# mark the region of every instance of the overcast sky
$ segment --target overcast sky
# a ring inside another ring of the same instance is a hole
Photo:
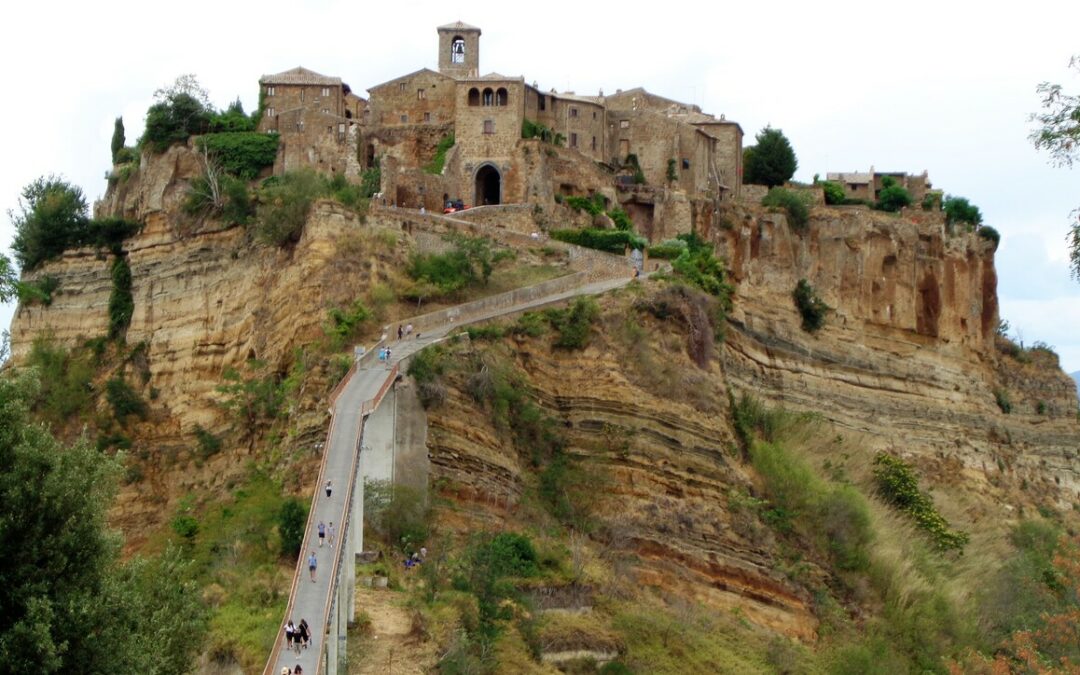
[[[1071,54],[1079,52],[1080,2],[815,2],[602,3],[431,2],[367,3],[333,1],[240,3],[236,2],[6,2],[0,34],[5,93],[0,112],[4,156],[0,166],[0,251],[9,247],[14,231],[5,213],[16,205],[20,188],[42,174],[56,173],[81,186],[91,201],[103,195],[114,117],[123,114],[129,145],[139,136],[153,91],[184,73],[195,73],[220,108],[239,96],[248,111],[256,105],[259,76],[301,65],[325,74],[340,76],[357,92],[407,72],[437,65],[435,26],[459,20],[481,27],[480,68],[537,81],[541,88],[589,94],[641,85],[656,93],[694,103],[741,124],[749,141],[767,123],[784,130],[799,158],[799,181],[830,171],[879,170],[929,171],[934,187],[969,198],[1003,235],[997,259],[1002,314],[1028,343],[1041,340],[1057,348],[1066,371],[1080,371],[1080,285],[1068,278],[1065,239],[1070,211],[1080,205],[1080,170],[1055,169],[1028,143],[1028,115],[1039,108],[1035,85],[1047,79],[1080,93],[1080,77],[1066,67]],[[14,308],[0,306],[0,326],[9,326]]]

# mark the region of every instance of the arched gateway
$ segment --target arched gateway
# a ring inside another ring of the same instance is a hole
[[[501,203],[501,177],[497,168],[490,164],[486,164],[478,168],[475,179],[475,198],[474,205],[478,206],[489,205],[496,205]]]

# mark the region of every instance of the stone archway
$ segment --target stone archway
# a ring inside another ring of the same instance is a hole
[[[477,171],[475,178],[475,206],[496,205],[501,203],[501,177],[497,168],[490,164],[484,164]]]

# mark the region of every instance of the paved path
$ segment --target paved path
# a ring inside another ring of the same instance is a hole
[[[363,419],[361,410],[365,402],[372,401],[394,373],[390,368],[412,354],[441,339],[462,326],[559,302],[581,295],[599,294],[627,284],[631,278],[625,277],[586,284],[577,288],[543,297],[530,302],[463,317],[457,322],[423,332],[419,337],[390,341],[392,364],[376,362],[355,370],[336,399],[330,431],[324,450],[323,470],[304,542],[304,546],[290,597],[290,618],[297,626],[302,618],[308,621],[312,637],[310,647],[298,653],[286,651],[283,632],[277,636],[280,651],[266,672],[270,675],[278,675],[283,667],[293,668],[299,663],[306,675],[317,674],[325,636],[324,620],[331,598],[332,556],[337,555],[343,534],[341,524],[345,522],[348,491],[354,480],[354,451],[359,445]],[[314,527],[321,521],[338,529],[334,549],[326,545],[320,548]],[[310,577],[306,560],[313,550],[316,556],[317,568],[314,583]],[[333,483],[332,493],[328,498],[323,486],[328,479]],[[407,319],[397,323],[409,323]]]

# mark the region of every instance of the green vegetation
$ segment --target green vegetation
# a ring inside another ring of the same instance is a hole
[[[43,673],[80,672],[132,672],[162,674],[188,672],[206,631],[205,616],[188,566],[173,549],[152,560],[137,559],[121,564],[117,539],[106,528],[106,514],[120,468],[116,460],[101,455],[82,442],[65,448],[42,426],[31,422],[28,408],[38,386],[31,374],[0,378],[0,459],[5,469],[0,475],[0,535],[6,546],[4,565],[0,565],[0,582],[4,589],[6,630],[0,633],[0,648],[6,671]]]
[[[113,164],[117,164],[120,151],[124,148],[126,139],[125,136],[125,130],[122,115],[115,118],[114,129],[110,144],[111,156]]]
[[[640,165],[637,155],[633,153],[629,153],[625,159],[622,168],[632,171],[633,181],[635,184],[640,185],[645,184],[646,181],[644,173]]]
[[[413,286],[403,294],[405,298],[420,300],[427,298],[450,295],[469,287],[487,284],[493,270],[492,261],[493,257],[490,240],[454,234],[446,239],[455,246],[450,252],[438,254],[413,254],[406,272],[414,282]]]
[[[183,206],[184,211],[191,215],[203,213],[218,216],[226,223],[239,224],[246,224],[255,213],[255,207],[245,181],[220,172],[216,167],[209,166],[203,174],[193,179]]]
[[[109,313],[109,328],[108,335],[110,339],[121,339],[125,334],[134,312],[134,303],[132,291],[132,279],[130,267],[125,256],[117,256],[113,263],[111,270],[112,287],[110,294],[108,309]]]
[[[1013,405],[1012,404],[1011,398],[1007,390],[1000,388],[994,390],[995,401],[1001,411],[1005,414],[1011,414]]]
[[[635,249],[644,249],[647,244],[647,240],[629,231],[584,228],[580,229],[566,229],[554,230],[549,233],[552,238],[564,242],[617,254],[623,254],[627,247]]]
[[[672,260],[677,258],[688,249],[687,242],[681,239],[668,239],[658,244],[647,247],[650,258]]]
[[[995,228],[988,226],[982,226],[977,231],[978,236],[993,243],[995,251],[1000,243],[1000,233]]]
[[[528,119],[523,119],[521,137],[524,139],[539,138],[542,142],[549,143],[553,143],[557,145],[561,145],[561,143],[555,143],[556,137],[560,135],[544,125]]]
[[[210,121],[214,111],[209,102],[207,93],[199,84],[194,75],[181,75],[171,86],[157,90],[154,95],[155,103],[147,110],[144,135],[138,141],[140,148],[146,148],[155,153],[163,153],[173,144],[186,141],[190,136],[205,133],[209,130]]]
[[[68,248],[83,240],[88,221],[88,208],[82,190],[56,176],[38,178],[23,189],[19,203],[19,211],[9,214],[17,232],[11,247],[23,271],[32,270],[43,262],[59,256]]]
[[[795,192],[779,187],[772,187],[762,201],[763,206],[783,209],[787,213],[790,226],[796,232],[804,231],[809,217],[809,208],[805,197]]]
[[[328,311],[328,323],[323,329],[331,338],[333,351],[339,351],[353,335],[357,328],[364,322],[371,317],[371,313],[361,300],[357,298],[348,309],[332,308]]]
[[[44,275],[38,279],[25,282],[13,281],[19,303],[26,306],[38,303],[47,307],[51,305],[53,298],[53,294],[60,286],[59,279],[51,275]]]
[[[570,308],[545,310],[544,314],[558,334],[553,346],[558,348],[571,350],[582,349],[588,344],[592,329],[592,326],[599,314],[599,308],[594,299],[587,297],[578,297]]]
[[[596,216],[604,212],[605,206],[605,201],[602,195],[595,193],[587,197],[575,196],[571,195],[563,197],[563,202],[572,209],[579,212],[584,211],[592,216]]]
[[[366,199],[370,199],[381,190],[381,170],[379,161],[377,159],[375,165],[363,171],[361,175],[361,196]]]
[[[827,313],[832,310],[818,295],[816,291],[806,279],[800,279],[792,295],[794,303],[802,318],[801,326],[803,330],[812,333],[824,326]]]
[[[436,147],[435,154],[430,162],[424,166],[424,171],[430,174],[441,175],[445,164],[446,153],[455,145],[455,137],[452,133],[440,139]]]
[[[895,179],[890,176],[885,176],[882,180],[882,189],[879,191],[875,209],[888,212],[898,212],[903,208],[911,205],[913,201],[910,193],[903,187],[897,183]]]
[[[223,373],[224,384],[217,387],[217,391],[223,396],[219,404],[234,415],[241,424],[244,431],[251,434],[265,421],[277,419],[285,398],[278,375],[272,372],[263,374],[265,364],[255,359],[247,362],[249,376],[245,377],[231,367]]]
[[[446,390],[443,378],[447,368],[447,353],[440,345],[434,345],[421,350],[410,359],[407,371],[408,375],[416,380],[418,389],[418,396],[425,409],[435,408],[445,400]]]
[[[254,132],[257,127],[258,118],[262,116],[257,112],[249,116],[244,113],[242,103],[238,98],[223,111],[211,114],[208,129],[210,134]]]
[[[0,303],[7,302],[19,296],[20,292],[18,275],[11,263],[10,259],[4,254],[0,253]]]
[[[133,415],[144,420],[148,414],[148,408],[146,403],[122,376],[117,375],[109,379],[106,383],[106,398],[112,408],[115,418],[122,423],[129,417]]]
[[[269,185],[264,185],[261,191],[260,203],[257,210],[258,222],[255,232],[257,238],[265,244],[280,246],[296,243],[300,238],[313,202],[326,193],[326,183],[324,178],[311,169],[303,169],[299,171],[287,173]]]
[[[93,398],[91,385],[94,373],[94,362],[91,354],[84,352],[70,352],[54,344],[45,336],[38,336],[33,341],[27,364],[37,371],[39,383],[26,400],[35,412],[57,427],[67,424],[78,414],[89,409]]]
[[[970,203],[968,199],[951,195],[945,197],[942,207],[945,213],[946,224],[950,226],[957,224],[962,224],[973,228],[982,224],[982,215],[980,209],[976,206]]]
[[[923,211],[941,211],[943,208],[943,193],[939,190],[928,190],[925,194],[920,205]]]
[[[205,460],[221,451],[222,447],[222,440],[217,436],[200,425],[196,425],[194,431],[197,443],[197,454],[200,459]]]
[[[668,182],[675,182],[678,178],[677,163],[676,159],[673,158],[668,160],[666,174],[666,178]]]
[[[905,513],[913,519],[918,527],[926,532],[937,550],[946,551],[954,549],[962,551],[969,539],[969,534],[949,528],[948,523],[936,509],[930,496],[919,490],[917,477],[910,466],[895,456],[883,452],[876,455],[874,461],[874,476],[878,493],[890,504]]]
[[[276,518],[280,540],[280,555],[287,558],[294,558],[298,556],[302,544],[308,516],[308,504],[297,498],[288,498],[282,502],[277,512]]]
[[[616,207],[607,211],[607,215],[611,218],[617,230],[624,231],[633,231],[633,223],[627,213],[621,207]]]
[[[197,141],[197,147],[206,151],[219,165],[224,172],[244,180],[253,180],[266,168],[273,165],[278,151],[279,135],[260,133],[253,131],[236,131],[202,135]]]
[[[677,239],[686,242],[687,247],[672,263],[674,272],[692,285],[721,300],[721,310],[726,312],[730,307],[730,299],[734,289],[726,280],[726,270],[723,261],[715,257],[712,245],[707,243],[694,232],[678,235]]]
[[[818,184],[823,188],[824,200],[827,205],[840,205],[845,203],[846,199],[846,193],[842,185],[834,181],[825,181]]]
[[[374,534],[401,554],[410,555],[424,545],[429,536],[430,507],[423,493],[406,485],[394,485],[387,481],[377,481],[367,480],[364,486],[364,509],[365,531]]]
[[[796,156],[789,141],[781,130],[766,127],[756,135],[756,145],[745,148],[743,156],[744,183],[764,185],[771,188],[785,184],[794,174],[798,166]]]

